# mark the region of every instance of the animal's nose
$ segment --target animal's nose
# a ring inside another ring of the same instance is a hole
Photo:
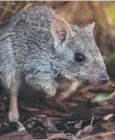
[[[100,75],[100,83],[104,84],[108,82],[109,80],[108,74],[105,72],[101,72]]]

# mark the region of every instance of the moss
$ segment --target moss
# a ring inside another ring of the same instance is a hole
[[[115,64],[115,51],[114,53],[110,53],[107,57],[106,55],[105,62],[108,63],[114,62]]]
[[[112,25],[113,23],[115,26],[115,4],[111,4],[108,9],[108,12],[110,17],[112,21]]]

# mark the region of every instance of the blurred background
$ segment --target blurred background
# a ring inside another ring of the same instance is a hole
[[[0,1],[0,28],[1,28],[7,24],[8,24],[9,21],[11,16],[16,14],[17,13],[27,9],[33,6],[45,6],[50,7],[56,10],[56,12],[62,16],[65,20],[72,24],[76,24],[81,27],[93,22],[95,22],[94,34],[96,41],[97,44],[105,60],[107,66],[107,70],[112,80],[115,80],[115,34],[115,2],[96,2],[92,1],[88,2],[89,1],[84,2],[80,2],[78,1],[74,2],[70,1],[43,1],[18,1]]]

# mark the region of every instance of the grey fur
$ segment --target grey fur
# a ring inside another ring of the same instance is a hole
[[[51,23],[54,18],[55,13],[53,10],[46,8],[35,8],[37,9],[28,10],[13,17],[10,23],[4,29],[0,31],[0,38],[6,34],[14,33],[14,35],[8,37],[0,41],[0,67],[1,79],[5,87],[9,90],[11,83],[11,77],[13,77],[13,94],[17,94],[20,87],[23,82],[25,82],[37,90],[44,90],[47,96],[55,96],[57,90],[62,86],[64,82],[69,83],[76,80],[79,81],[89,81],[94,84],[98,84],[100,79],[99,80],[99,75],[101,71],[106,72],[106,70],[104,62],[100,52],[94,40],[92,31],[87,27],[82,29],[74,25],[70,25],[74,35],[70,38],[61,44],[56,46],[53,38],[51,34]],[[85,55],[86,59],[84,62],[78,63],[75,62],[74,57],[76,51],[81,53]]]

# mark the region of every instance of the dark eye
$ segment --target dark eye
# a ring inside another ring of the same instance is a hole
[[[85,56],[81,53],[75,53],[75,61],[77,62],[81,62],[85,60]]]

